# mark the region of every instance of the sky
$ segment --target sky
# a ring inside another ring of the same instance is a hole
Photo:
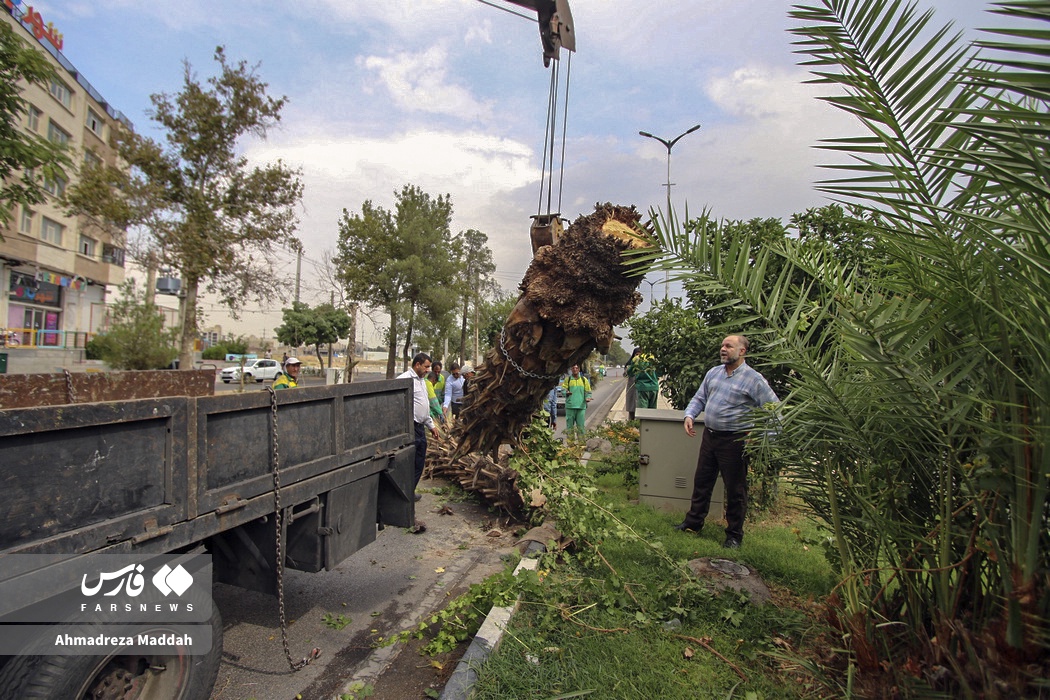
[[[63,36],[63,54],[114,108],[124,113],[140,133],[162,140],[148,116],[151,94],[179,92],[186,61],[201,80],[215,75],[214,49],[224,45],[229,60],[252,64],[272,95],[288,97],[280,124],[263,140],[244,140],[243,151],[253,163],[281,160],[301,169],[305,189],[298,235],[305,245],[300,298],[313,305],[329,299],[315,272],[327,253],[334,253],[341,210],[358,213],[366,200],[393,210],[395,192],[410,183],[435,196],[450,194],[454,209],[452,233],[472,228],[486,233],[497,267],[496,278],[507,291],[515,291],[530,260],[529,217],[541,210],[541,169],[551,72],[544,68],[537,24],[501,8],[528,15],[528,11],[501,0],[304,0],[294,3],[180,0],[47,0],[33,5]],[[790,3],[773,0],[663,0],[646,4],[622,0],[570,0],[578,51],[561,59],[556,164],[560,163],[564,127],[564,171],[555,177],[552,209],[571,221],[603,202],[635,206],[643,212],[666,204],[667,148],[639,130],[670,140],[698,123],[702,128],[682,138],[671,150],[671,203],[678,213],[706,210],[728,219],[781,218],[829,203],[812,185],[823,176],[818,166],[832,157],[813,148],[816,141],[858,132],[851,119],[819,101],[820,88],[803,84],[808,76],[792,46]],[[246,335],[272,335],[286,301],[248,309],[235,319],[205,298],[205,323]],[[972,40],[976,27],[995,25],[981,0],[918,0]],[[646,299],[665,295],[662,279],[640,286]],[[380,344],[379,332],[366,320],[361,335],[368,344]],[[294,277],[295,256],[287,252],[287,272]]]

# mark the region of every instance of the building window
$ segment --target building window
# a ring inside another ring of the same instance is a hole
[[[95,111],[89,108],[86,124],[89,130],[96,134],[99,138],[103,138],[104,120]]]
[[[93,150],[86,150],[84,154],[84,165],[89,169],[93,169],[102,167],[103,161]]]
[[[61,246],[63,237],[64,226],[59,223],[52,220],[47,217],[42,217],[42,221],[41,240]]]
[[[34,132],[39,132],[39,122],[43,112],[34,106],[30,105],[27,112],[28,128]]]
[[[71,138],[70,134],[69,134],[59,127],[53,122],[53,121],[49,121],[48,130],[48,139],[54,142],[62,144],[68,144]]]
[[[57,177],[53,180],[47,179],[44,180],[43,187],[47,192],[57,197],[61,197],[64,196],[67,182],[64,178]]]
[[[96,254],[97,242],[96,240],[87,236],[80,235],[79,248],[79,252],[83,255],[94,258]]]
[[[68,109],[72,110],[72,93],[70,88],[63,82],[53,77],[50,84],[50,94]]]
[[[34,212],[30,209],[26,207],[22,207],[19,229],[20,232],[28,234],[32,234],[33,226]]]
[[[102,260],[103,262],[123,267],[125,261],[124,259],[125,253],[124,249],[108,244],[104,243],[102,247]]]

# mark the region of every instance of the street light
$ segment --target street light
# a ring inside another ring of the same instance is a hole
[[[654,139],[664,145],[667,151],[667,180],[665,185],[667,189],[667,215],[669,220],[671,215],[671,189],[672,185],[670,175],[671,151],[674,145],[685,136],[698,130],[701,125],[697,124],[670,140],[659,137],[645,131],[638,131],[641,136]],[[668,297],[669,273],[665,273],[665,301]]]
[[[653,287],[658,282],[648,280],[643,278],[643,282],[644,282],[650,285],[650,308],[653,304]]]

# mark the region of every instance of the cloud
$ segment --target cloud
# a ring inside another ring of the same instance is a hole
[[[796,118],[810,106],[814,98],[810,88],[801,84],[809,76],[804,71],[776,69],[757,66],[746,66],[735,69],[727,75],[718,76],[711,79],[706,88],[706,93],[723,112],[733,116],[761,120]]]
[[[399,53],[391,57],[370,56],[359,59],[359,65],[377,75],[390,94],[397,106],[407,111],[444,114],[467,120],[489,121],[492,116],[492,103],[477,99],[467,89],[449,82],[448,62],[449,58],[447,49],[438,43],[417,53]]]
[[[508,264],[522,252],[519,244],[528,240],[525,234],[503,246],[505,218],[520,219],[520,229],[527,233],[528,217],[515,202],[521,191],[531,191],[539,179],[538,156],[530,146],[514,140],[477,132],[459,132],[418,129],[385,137],[361,137],[340,135],[336,126],[327,131],[320,129],[310,135],[285,139],[282,135],[250,146],[248,158],[257,164],[281,159],[293,167],[301,167],[305,186],[305,225],[299,234],[313,251],[335,248],[341,210],[358,211],[366,199],[386,208],[394,207],[394,192],[411,183],[434,195],[451,194],[454,211],[452,233],[471,227],[487,233],[495,255]],[[492,208],[492,202],[503,203]]]

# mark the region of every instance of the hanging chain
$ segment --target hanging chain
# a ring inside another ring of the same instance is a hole
[[[506,331],[505,328],[501,330],[500,339],[500,348],[504,356],[511,365],[522,375],[531,378],[548,380],[551,379],[559,379],[562,374],[552,375],[542,375],[526,370],[513,360],[505,347],[505,335]]]
[[[300,670],[310,663],[320,655],[320,649],[315,647],[309,657],[305,657],[297,661],[293,660],[288,641],[283,578],[284,562],[282,527],[282,509],[280,491],[280,482],[279,465],[277,403],[276,393],[271,385],[266,388],[270,394],[271,410],[272,455],[274,494],[276,545],[276,573],[280,628],[283,650],[290,667],[293,672]]]
[[[63,369],[65,377],[67,393],[69,403],[77,403],[77,396],[73,384],[72,375],[68,369]]]

